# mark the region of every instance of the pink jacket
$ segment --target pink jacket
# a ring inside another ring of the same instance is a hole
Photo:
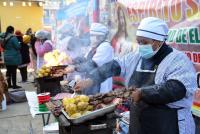
[[[49,52],[53,50],[52,43],[50,40],[46,40],[43,44],[39,41],[36,41],[35,43],[35,47],[37,55],[40,55],[38,56],[43,57],[45,53]]]

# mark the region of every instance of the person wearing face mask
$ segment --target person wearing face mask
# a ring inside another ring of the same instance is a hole
[[[130,118],[129,133],[132,134],[195,134],[195,126],[191,112],[191,107],[194,93],[197,87],[196,72],[192,63],[184,53],[168,46],[165,42],[167,38],[168,28],[166,23],[161,19],[153,17],[147,17],[142,20],[136,32],[137,40],[139,47],[139,53],[130,53],[119,59],[116,59],[92,71],[89,76],[91,78],[78,82],[75,88],[77,91],[82,90],[102,81],[111,76],[121,76],[125,79],[127,87],[132,87],[135,89],[132,93],[132,101],[130,111]]]
[[[77,58],[72,61],[74,65],[72,65],[66,68],[65,71],[69,73],[76,71],[77,72],[84,74],[84,76],[82,76],[87,78],[90,71],[100,66],[113,60],[114,55],[114,51],[110,43],[110,42],[107,41],[107,36],[109,32],[108,28],[102,24],[98,23],[92,23],[91,27],[90,28],[90,44],[91,48],[84,58],[80,57]],[[88,95],[93,95],[99,93],[106,93],[112,90],[112,78],[110,77],[108,77],[104,82],[96,84],[92,88],[88,88],[81,93]]]

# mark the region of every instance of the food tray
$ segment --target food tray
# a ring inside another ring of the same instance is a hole
[[[109,105],[103,108],[93,111],[92,112],[82,116],[78,118],[70,118],[66,112],[65,112],[63,108],[62,111],[62,112],[66,117],[68,119],[74,124],[77,124],[85,122],[85,121],[93,119],[98,117],[101,116],[106,115],[104,114],[109,113],[115,110],[116,105],[114,104],[110,105]]]

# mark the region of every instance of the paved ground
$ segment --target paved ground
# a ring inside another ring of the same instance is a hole
[[[20,103],[8,105],[6,111],[0,112],[0,134],[41,134],[43,133],[42,130],[43,125],[42,120],[42,116],[37,116],[36,114],[35,118],[32,118],[31,113],[30,115],[29,107],[27,102],[23,102],[25,103]],[[19,85],[23,87],[25,90],[30,91],[35,91],[34,87],[32,83],[20,84],[19,82]],[[33,132],[34,133],[30,133],[31,124],[32,124]],[[50,122],[53,122],[55,119],[51,116]],[[21,79],[21,78],[18,72],[18,81],[22,80]],[[30,81],[34,79],[30,76],[29,79]]]

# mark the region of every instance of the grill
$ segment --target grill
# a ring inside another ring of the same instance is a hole
[[[61,88],[60,81],[63,80],[63,76],[59,77],[48,77],[36,78],[37,88],[37,93],[40,94],[38,93],[50,92],[51,97],[52,96],[56,96],[55,95],[61,92]]]
[[[36,78],[37,88],[37,93],[50,92],[51,97],[52,96],[56,96],[55,95],[61,92],[61,88],[60,81],[64,80],[63,79],[63,76],[67,74],[62,73],[61,76],[45,76],[47,77]],[[63,70],[68,66],[66,65],[60,65],[58,66],[54,66],[50,67],[51,73],[53,75],[53,74],[57,74],[59,70]]]
[[[113,112],[112,112],[103,116],[87,121],[83,123],[78,124],[74,124],[68,121],[65,117],[66,116],[60,115],[59,126],[59,133],[62,134],[95,134],[112,134],[114,129],[115,129],[117,115]],[[67,124],[69,125],[65,126]],[[64,121],[65,123],[63,123]],[[62,124],[66,124],[64,125]]]

